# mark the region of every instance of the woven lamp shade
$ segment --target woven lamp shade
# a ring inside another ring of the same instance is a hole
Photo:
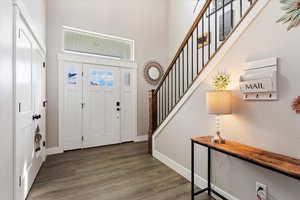
[[[221,115],[226,114],[232,114],[232,108],[231,103],[232,95],[231,91],[227,91],[213,91],[207,92],[207,97],[206,95],[207,103],[207,110],[209,114]]]

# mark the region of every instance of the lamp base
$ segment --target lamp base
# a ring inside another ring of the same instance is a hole
[[[215,136],[211,139],[211,143],[212,142],[216,144],[225,144],[225,142],[226,142],[224,138],[222,138],[220,132],[218,131]]]

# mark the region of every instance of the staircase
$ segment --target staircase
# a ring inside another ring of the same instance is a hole
[[[184,39],[171,63],[167,69],[158,86],[155,90],[149,91],[149,138],[149,153],[152,153],[152,136],[157,129],[164,121],[180,101],[196,80],[201,74],[205,68],[214,58],[232,34],[251,10],[258,0],[207,0],[192,26]]]

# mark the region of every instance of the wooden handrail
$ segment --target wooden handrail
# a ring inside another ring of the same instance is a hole
[[[200,21],[209,7],[210,3],[214,0],[207,0],[203,7],[199,13],[192,26],[189,30],[183,41],[180,46],[173,59],[171,63],[168,67],[164,75],[159,83],[159,84],[155,91],[155,93],[156,95],[168,75],[176,61],[182,52],[189,39],[190,39],[193,33],[197,27]]]

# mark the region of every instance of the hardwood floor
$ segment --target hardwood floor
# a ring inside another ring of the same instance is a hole
[[[147,152],[147,143],[128,143],[126,144],[116,145],[68,152],[58,155],[49,156],[41,169],[29,195],[27,200],[176,200],[190,200],[190,183],[185,179],[163,164],[159,161],[151,157]],[[196,200],[211,200],[205,195],[199,196]]]

